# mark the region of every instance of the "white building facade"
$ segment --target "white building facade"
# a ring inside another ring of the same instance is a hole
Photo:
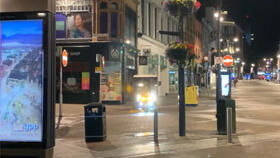
[[[176,40],[176,36],[163,35],[157,32],[161,30],[166,31],[177,31],[178,23],[176,19],[172,17],[162,10],[162,7],[159,0],[139,0],[138,11],[138,36],[137,45],[140,52],[138,56],[138,75],[158,75],[158,80],[161,84],[158,88],[159,95],[162,96],[166,95],[170,92],[170,88],[176,83],[176,78],[172,72],[170,77],[169,64],[167,60],[165,55],[165,51],[168,46],[168,44]],[[146,64],[142,65],[139,62],[140,56],[146,56],[147,62]]]

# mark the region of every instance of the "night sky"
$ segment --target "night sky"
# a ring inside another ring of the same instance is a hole
[[[223,9],[229,12],[228,16],[234,20],[244,31],[245,33],[250,34],[254,34],[254,41],[246,48],[245,52],[245,56],[248,62],[258,62],[258,60],[264,57],[276,57],[276,53],[278,49],[278,45],[280,37],[280,0],[223,0]],[[205,5],[216,5],[216,0],[199,0]]]

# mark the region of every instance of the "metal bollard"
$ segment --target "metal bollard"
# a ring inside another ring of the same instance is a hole
[[[158,143],[158,112],[156,108],[154,111],[154,141],[157,145]]]
[[[232,143],[232,108],[227,108],[227,133],[228,143]]]

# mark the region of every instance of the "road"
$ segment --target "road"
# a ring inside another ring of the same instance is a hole
[[[64,111],[66,116],[62,122],[62,127],[57,132],[57,138],[55,150],[55,158],[62,158],[83,157],[87,158],[94,157],[165,157],[212,158],[262,158],[267,157],[274,158],[279,157],[278,150],[280,143],[280,107],[279,103],[280,95],[280,85],[270,82],[255,80],[248,81],[240,81],[235,89],[233,89],[233,97],[237,103],[237,133],[233,139],[233,144],[228,144],[226,136],[217,135],[215,114],[216,114],[215,98],[211,97],[201,97],[199,106],[186,108],[187,114],[186,137],[178,137],[178,109],[177,100],[175,95],[168,96],[163,98],[159,109],[159,144],[158,146],[153,143],[153,123],[152,114],[140,113],[133,111],[131,106],[107,106],[107,140],[103,142],[91,143],[86,144],[84,141],[84,125],[81,105],[64,105]]]

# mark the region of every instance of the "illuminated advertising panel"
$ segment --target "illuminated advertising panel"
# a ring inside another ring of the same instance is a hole
[[[44,54],[43,47],[43,20],[39,19],[28,20],[4,20],[0,21],[0,101],[0,142],[42,142],[43,128],[43,75]]]
[[[221,88],[222,92],[222,96],[226,96],[226,97],[230,95],[230,79],[229,74],[225,74],[223,75],[222,73],[221,78],[221,84],[222,90]]]

